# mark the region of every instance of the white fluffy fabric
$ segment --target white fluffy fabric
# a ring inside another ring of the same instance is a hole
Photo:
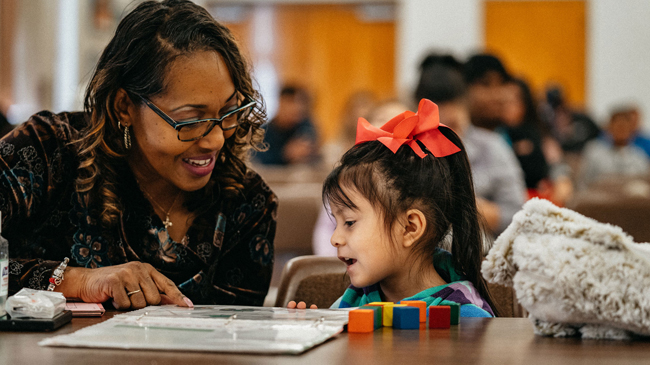
[[[549,336],[581,336],[585,338],[629,339],[638,335],[650,336],[650,243],[638,244],[619,227],[598,222],[568,209],[560,208],[545,200],[532,199],[515,215],[511,224],[497,239],[482,265],[482,275],[490,282],[514,287],[519,302],[529,313],[537,334]]]

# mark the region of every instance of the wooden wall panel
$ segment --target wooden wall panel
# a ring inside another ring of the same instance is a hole
[[[270,58],[278,74],[279,83],[293,83],[304,86],[311,92],[314,100],[314,118],[323,140],[334,138],[340,130],[340,119],[345,102],[354,93],[363,90],[370,90],[380,99],[395,97],[395,25],[393,21],[365,22],[357,16],[357,4],[320,4],[316,5],[296,4],[275,4],[274,9],[274,29],[268,30],[274,34],[274,50]],[[252,25],[248,24],[230,25],[236,34],[249,35],[253,33],[244,29]],[[253,46],[244,44],[250,40],[250,36],[242,36],[241,41],[250,52],[253,60],[257,57]]]
[[[17,5],[16,0],[1,0],[0,3],[0,110],[6,107],[3,103],[9,102],[12,97],[13,73],[13,50],[15,39],[15,30],[17,11]]]
[[[548,82],[560,83],[564,88],[568,101],[576,105],[584,105],[586,98],[585,93],[586,5],[584,1],[485,1],[485,38],[486,48],[502,58],[507,67],[516,75],[524,76],[536,92],[541,93]]]

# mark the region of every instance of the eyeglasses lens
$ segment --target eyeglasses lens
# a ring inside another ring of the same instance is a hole
[[[209,120],[203,122],[186,125],[181,127],[178,131],[178,136],[181,141],[188,141],[200,138],[206,135],[215,126],[216,122]],[[221,128],[226,131],[231,130],[239,125],[245,118],[248,113],[248,110],[242,110],[227,116],[219,123]]]

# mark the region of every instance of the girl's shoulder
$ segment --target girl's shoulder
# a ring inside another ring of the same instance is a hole
[[[374,284],[367,287],[360,288],[350,285],[343,294],[330,308],[344,308],[357,307],[374,302],[378,302],[381,301],[380,290],[379,284]]]
[[[448,284],[426,289],[408,300],[424,300],[429,306],[434,305],[445,305],[445,303],[456,303],[461,305],[461,316],[468,317],[493,317],[494,314],[490,306],[484,298],[479,294],[477,290],[471,282],[466,280],[451,282]]]
[[[488,303],[479,294],[471,282],[463,280],[427,289],[409,298],[405,298],[402,300],[420,300],[426,302],[428,306],[447,305],[451,303],[461,304],[461,317],[494,317],[494,313]],[[375,284],[370,286],[362,288],[357,288],[353,286],[348,287],[344,293],[330,308],[349,308],[362,306],[374,302],[381,302],[380,289],[379,284]]]

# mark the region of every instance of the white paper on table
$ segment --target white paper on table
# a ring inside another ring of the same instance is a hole
[[[173,306],[156,306],[118,315],[109,320],[77,331],[71,334],[52,337],[41,341],[38,345],[49,346],[165,350],[226,352],[281,354],[299,354],[341,332],[348,319],[348,311],[323,309],[307,310],[280,308],[236,306],[196,306],[192,309]]]

